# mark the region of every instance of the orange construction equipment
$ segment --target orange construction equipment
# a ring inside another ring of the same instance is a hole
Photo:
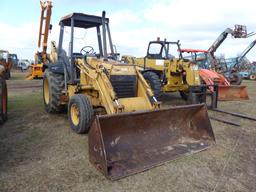
[[[246,88],[246,86],[243,86],[231,85],[227,79],[222,75],[218,73],[215,71],[207,69],[200,69],[199,72],[200,77],[205,84],[207,85],[211,85],[218,84],[218,100],[222,101],[237,100],[248,100],[249,98]],[[214,87],[212,86],[210,86],[208,87],[211,92],[213,92]]]
[[[37,78],[42,78],[43,76],[43,65],[49,62],[50,59],[48,58],[47,51],[47,47],[49,31],[51,30],[52,26],[50,23],[51,16],[52,12],[52,2],[48,0],[46,1],[40,0],[41,10],[40,25],[39,29],[38,48],[39,49],[40,49],[42,44],[42,51],[37,51],[37,53],[35,55],[35,62],[31,67],[31,73],[27,76],[26,80],[31,80]],[[43,42],[42,39],[42,35],[43,37]],[[46,16],[45,14],[46,11]],[[43,29],[44,26],[44,31]]]
[[[209,69],[200,69],[199,72],[200,77],[204,84],[208,85],[208,88],[212,93],[214,90],[213,84],[218,84],[218,100],[223,101],[244,100],[248,100],[249,98],[246,88],[246,86],[231,85],[229,81],[222,75],[213,70]],[[199,64],[200,67],[204,66],[208,59],[207,54],[208,56],[208,51],[204,50],[186,49],[181,49],[182,54],[183,53],[190,53],[191,55],[192,56],[186,58],[192,59],[195,62]]]

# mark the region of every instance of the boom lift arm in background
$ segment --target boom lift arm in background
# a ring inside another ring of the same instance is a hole
[[[242,62],[242,61],[244,58],[250,51],[255,45],[256,43],[256,38],[255,40],[251,42],[249,46],[243,51],[237,59],[237,61],[235,65],[232,67],[238,67],[239,68]]]
[[[214,54],[219,47],[225,40],[227,38],[228,34],[231,34],[232,37],[237,38],[247,38],[255,34],[256,33],[250,32],[252,33],[247,33],[247,29],[245,25],[235,25],[234,29],[227,28],[227,29],[223,31],[209,48],[208,51],[208,56],[211,66],[211,68],[216,70],[217,69],[219,64],[218,64],[216,59],[214,55]]]
[[[41,6],[41,10],[40,25],[39,30],[38,45],[38,49],[40,49],[42,45],[42,47],[41,58],[43,63],[47,63],[47,47],[49,31],[52,29],[52,24],[51,26],[50,22],[52,11],[52,2],[48,0],[47,1],[43,0],[40,1]],[[45,14],[46,12],[46,16]],[[42,38],[43,36],[43,40]],[[38,56],[39,58],[39,55]]]

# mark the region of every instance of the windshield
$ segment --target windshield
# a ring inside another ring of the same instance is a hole
[[[149,54],[161,54],[162,48],[162,44],[158,43],[151,43],[149,49]]]
[[[87,29],[79,28],[74,28],[73,48],[73,53],[80,53],[81,49],[86,46],[88,46],[93,47],[92,53],[93,52],[94,54],[94,52],[98,53],[99,51],[97,41],[98,43],[96,32],[96,28]],[[69,57],[70,55],[70,42],[71,28],[69,27],[65,27],[64,33],[63,44],[63,48],[68,54]],[[91,50],[87,48],[86,47],[86,52],[87,50]]]
[[[170,42],[166,44],[166,45],[168,49],[168,58],[172,59],[175,58],[177,59],[181,57],[180,56],[179,48],[177,43],[172,43]]]

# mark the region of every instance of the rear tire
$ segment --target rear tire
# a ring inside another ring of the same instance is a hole
[[[234,73],[230,74],[229,80],[230,78],[230,83],[233,85],[240,85],[242,82],[242,76],[238,73]]]
[[[62,105],[60,99],[62,90],[64,89],[64,76],[61,74],[54,73],[47,70],[46,70],[44,74],[43,83],[43,97],[45,109],[47,113],[59,113],[63,111],[65,107],[66,106]]]
[[[79,134],[86,133],[88,133],[89,130],[93,119],[94,113],[93,108],[90,101],[89,100],[85,95],[81,94],[77,94],[72,96],[69,102],[68,109],[68,119],[72,130]]]
[[[250,81],[251,80],[255,80],[256,79],[256,75],[253,75],[253,74],[249,76]]]
[[[149,84],[153,92],[155,97],[158,98],[159,98],[159,97],[161,93],[161,82],[157,74],[153,72],[149,71],[144,73],[143,72],[143,76],[145,79]]]
[[[0,77],[0,124],[4,123],[7,119],[8,118],[7,113],[7,102],[8,104],[7,99],[8,98],[7,87],[6,82],[4,78]]]

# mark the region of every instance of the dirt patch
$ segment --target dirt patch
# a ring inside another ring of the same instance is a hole
[[[88,154],[88,144],[87,135],[77,135],[69,127],[66,114],[54,115],[49,115],[44,111],[42,99],[42,81],[38,80],[34,81],[26,81],[21,79],[13,74],[13,79],[8,81],[9,95],[9,119],[0,129],[0,191],[88,191],[164,191],[223,191],[227,192],[240,191],[256,191],[256,144],[255,140],[256,136],[256,130],[255,123],[247,120],[239,119],[233,119],[240,122],[243,126],[239,128],[221,123],[216,121],[211,121],[214,131],[217,144],[208,150],[170,162],[145,172],[128,177],[115,182],[109,181],[89,163]],[[241,112],[252,115],[256,115],[256,108],[253,107],[256,100],[256,81],[245,81],[251,98],[251,100],[242,102],[223,102],[219,104],[222,109]],[[162,96],[164,106],[184,103],[180,99],[178,94],[166,94]],[[32,86],[32,88],[20,88],[17,86]],[[209,113],[216,115],[214,111]],[[231,119],[234,117],[226,116]]]

